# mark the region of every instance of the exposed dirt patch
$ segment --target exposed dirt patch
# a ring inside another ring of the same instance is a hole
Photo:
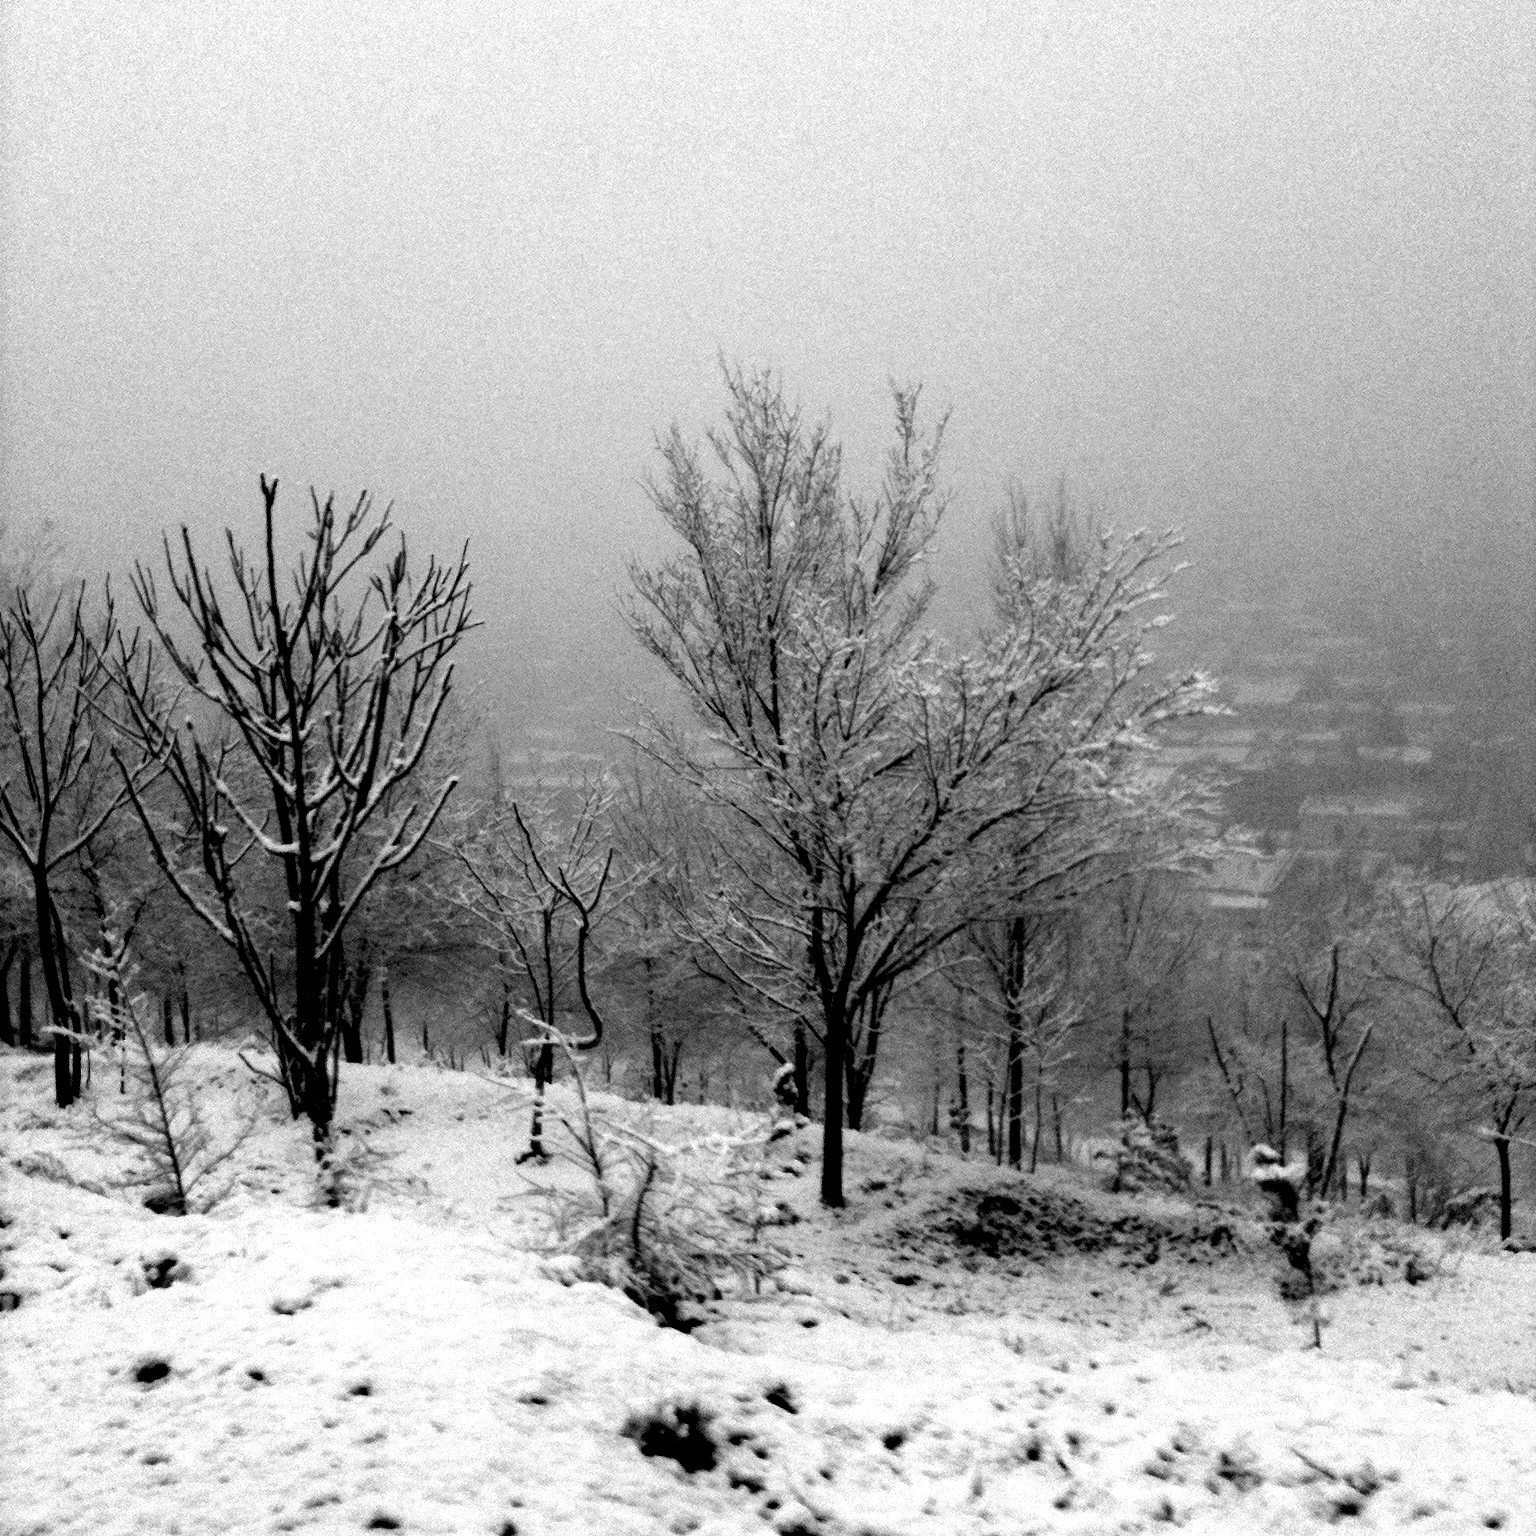
[[[1017,1180],[1005,1185],[961,1185],[940,1195],[892,1225],[891,1234],[904,1248],[936,1253],[947,1251],[965,1259],[1041,1261],[1075,1255],[1103,1255],[1137,1267],[1171,1259],[1189,1262],[1210,1262],[1249,1253],[1259,1246],[1250,1222],[1218,1207],[1154,1208],[1114,1199],[1091,1202],[1058,1188]]]

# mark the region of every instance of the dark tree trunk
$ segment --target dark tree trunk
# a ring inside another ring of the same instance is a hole
[[[39,941],[39,953],[53,1034],[54,1084],[57,1108],[68,1108],[74,1101],[70,1035],[75,1026],[70,984],[63,942],[62,926],[45,879],[40,872],[34,875],[34,905]]]
[[[380,983],[381,1007],[384,1024],[385,1049],[387,1062],[393,1066],[396,1062],[396,1053],[395,1032],[389,984],[389,974],[387,968],[381,972]]]
[[[1287,1160],[1287,1121],[1289,1078],[1288,1043],[1288,1020],[1282,1015],[1281,1026],[1281,1070],[1279,1104],[1279,1151],[1282,1164]]]
[[[971,1147],[968,1088],[965,1045],[963,1041],[957,1044],[956,1070],[957,1082],[957,1118],[961,1152],[963,1156],[969,1155]]]
[[[797,1020],[794,1029],[793,1083],[794,1087],[794,1114],[809,1120],[811,1103],[811,1068],[808,1030],[803,1020]]]
[[[851,1039],[847,1069],[847,1105],[846,1122],[849,1129],[861,1130],[866,1109],[868,1095],[876,1065],[882,1029],[885,1000],[877,988],[868,998],[863,1010],[866,1026],[863,1032],[862,1047],[855,1053]]]
[[[997,1162],[1001,1163],[1001,1145],[997,1130],[995,1110],[995,1092],[993,1083],[989,1080],[986,1087],[986,1125],[988,1157]]]
[[[1022,1168],[1023,1150],[1023,1067],[1022,1000],[1028,960],[1028,931],[1023,916],[1014,916],[1008,923],[1004,964],[1003,1000],[1007,1038],[1003,1091],[1002,1117],[1006,1124],[1007,1162],[1015,1169]],[[1004,1133],[1000,1127],[1000,1143]]]
[[[641,959],[645,978],[646,1014],[651,1052],[652,1072],[651,1097],[660,1103],[666,1100],[665,1068],[666,1046],[665,1034],[656,1008],[654,975],[655,963],[653,956],[646,955]]]
[[[1212,1185],[1214,1142],[1213,1137],[1208,1135],[1205,1139],[1204,1146],[1203,1173],[1203,1185],[1208,1188]]]
[[[20,941],[13,938],[7,947],[3,959],[0,963],[0,1043],[11,1047],[17,1043],[10,1002],[9,977],[12,966],[20,948]]]
[[[1356,1158],[1358,1178],[1358,1191],[1360,1200],[1362,1204],[1368,1199],[1368,1182],[1371,1169],[1372,1157],[1370,1153],[1361,1154],[1357,1153]]]
[[[1006,1063],[1005,1090],[1007,1157],[1008,1165],[1018,1170],[1022,1168],[1024,1131],[1023,1098],[1023,1040],[1016,1016],[1010,1020]]]
[[[1037,1171],[1043,1124],[1043,1087],[1037,1076],[1034,1095],[1034,1122],[1031,1142],[1030,1165],[1029,1171],[1033,1174]]]
[[[1499,1135],[1493,1138],[1499,1167],[1500,1183],[1500,1239],[1508,1239],[1512,1232],[1512,1188],[1510,1138],[1506,1135]]]
[[[345,973],[342,1003],[343,1008],[342,1027],[344,1059],[350,1064],[361,1064],[364,1059],[363,1028],[367,996],[372,974],[372,965],[369,959],[366,934],[359,945],[356,959],[352,967]]]
[[[61,1031],[54,1034],[53,1042],[53,1062],[56,1103],[59,1108],[69,1107],[74,1101],[73,1078],[70,1043],[67,1033]]]
[[[1051,1096],[1053,1132],[1054,1140],[1055,1159],[1058,1166],[1065,1162],[1063,1139],[1063,1127],[1059,1095],[1053,1092]]]
[[[537,1048],[533,1060],[534,1098],[532,1110],[529,1148],[519,1156],[518,1162],[529,1160],[545,1161],[548,1155],[544,1145],[544,1107],[546,1090],[554,1076],[554,1042],[547,1042]]]
[[[1129,1119],[1132,1105],[1131,1076],[1131,1015],[1129,1009],[1122,1009],[1122,1014],[1118,1050],[1118,1066],[1120,1089],[1120,1119]]]
[[[173,1049],[176,1044],[174,1003],[170,996],[165,996],[162,1000],[162,1019],[165,1044]]]
[[[820,1192],[821,1202],[828,1207],[841,1208],[846,1204],[843,1188],[843,1105],[841,1101],[848,1044],[847,1040],[848,1022],[842,1000],[834,997],[826,1000],[823,1073],[824,1087],[823,1158]]]
[[[178,963],[179,987],[179,1004],[182,1032],[182,1044],[191,1045],[193,1038],[193,1029],[190,1011],[190,1000],[186,977],[185,962]]]

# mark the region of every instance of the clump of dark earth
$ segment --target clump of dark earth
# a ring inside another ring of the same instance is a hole
[[[140,1265],[145,1283],[151,1289],[164,1289],[191,1278],[191,1268],[180,1260],[176,1254],[167,1250],[163,1250],[140,1257]]]
[[[1216,1207],[1194,1207],[1186,1211],[1140,1210],[1121,1202],[1101,1207],[1062,1191],[1018,1181],[1005,1187],[962,1187],[926,1205],[892,1230],[905,1249],[966,1252],[977,1258],[1041,1260],[1080,1255],[1119,1255],[1126,1264],[1144,1265],[1175,1258],[1198,1263],[1233,1256],[1245,1246],[1237,1217]]]
[[[689,1474],[713,1470],[717,1462],[717,1447],[711,1431],[712,1415],[695,1403],[665,1407],[647,1415],[632,1415],[624,1424],[621,1434],[635,1441],[643,1456],[671,1459]]]

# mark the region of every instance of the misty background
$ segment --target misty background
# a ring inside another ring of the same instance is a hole
[[[348,500],[364,487],[393,502],[412,543],[444,549],[469,538],[483,627],[462,669],[511,729],[578,677],[589,681],[592,722],[611,722],[648,673],[614,612],[627,558],[664,547],[643,488],[658,428],[698,432],[720,416],[719,359],[770,366],[847,447],[852,482],[871,485],[890,433],[889,380],[924,382],[927,408],[952,411],[946,462],[951,505],[938,563],[944,624],[969,620],[991,517],[1011,481],[1038,496],[1065,474],[1075,496],[1117,526],[1183,524],[1193,565],[1176,605],[1209,621],[1232,591],[1338,604],[1390,567],[1391,602],[1454,625],[1476,604],[1528,603],[1533,499],[1533,157],[1535,22],[1520,0],[1465,4],[825,5],[113,5],[10,3],[3,13],[3,422],[0,509],[15,529],[52,519],[80,573],[101,574],[157,553],[159,529],[187,521],[207,545],[226,523],[255,530],[259,471]]]

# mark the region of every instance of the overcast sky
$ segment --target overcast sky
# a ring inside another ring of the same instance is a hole
[[[704,426],[721,406],[717,356],[777,366],[814,415],[828,412],[855,465],[873,465],[889,423],[888,378],[923,381],[933,407],[951,407],[949,574],[959,580],[1009,476],[1040,488],[1061,472],[1118,523],[1182,523],[1200,540],[1225,525],[1258,547],[1299,522],[1369,539],[1411,513],[1453,522],[1532,513],[1534,10],[1527,0],[1100,4],[771,4],[259,3],[10,3],[3,15],[3,448],[0,493],[12,518],[55,517],[91,568],[146,552],[164,524],[252,524],[257,474],[392,497],[409,532],[434,543],[470,537],[491,651],[598,635],[628,549],[645,546],[655,524],[640,488],[658,426]]]

